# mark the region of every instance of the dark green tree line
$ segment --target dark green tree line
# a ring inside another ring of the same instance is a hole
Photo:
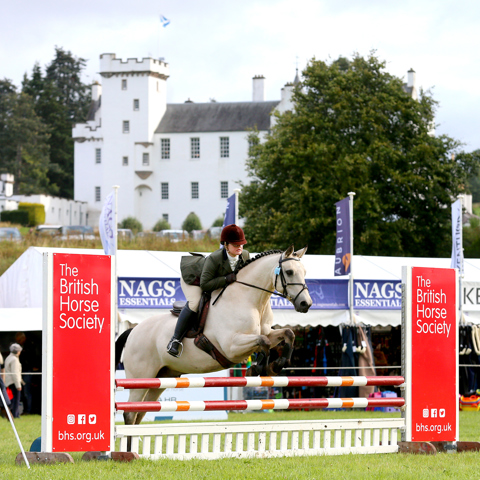
[[[251,145],[247,167],[253,183],[243,186],[239,212],[245,219],[245,228],[251,248],[260,250],[282,246],[294,242],[298,245],[309,244],[309,253],[333,254],[335,245],[335,203],[352,191],[356,192],[354,212],[354,252],[359,254],[413,256],[449,256],[451,251],[450,203],[465,190],[466,180],[478,163],[476,155],[463,153],[459,142],[445,135],[437,136],[431,134],[437,103],[429,92],[421,92],[418,100],[414,100],[405,90],[402,80],[386,72],[384,63],[372,54],[366,58],[356,55],[350,60],[342,59],[329,63],[313,59],[303,73],[303,80],[294,92],[294,109],[278,117],[277,123],[264,142],[260,142],[256,133],[251,133]]]

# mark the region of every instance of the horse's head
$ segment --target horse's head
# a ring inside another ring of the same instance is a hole
[[[287,299],[291,301],[297,312],[306,313],[312,305],[312,300],[309,294],[308,288],[305,282],[305,276],[306,270],[300,260],[307,250],[307,246],[295,253],[293,244],[280,256],[279,264],[275,269],[275,288],[278,292],[283,294]]]

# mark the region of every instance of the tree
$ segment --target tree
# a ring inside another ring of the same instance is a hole
[[[251,246],[256,250],[283,247],[291,243],[308,244],[310,253],[333,254],[335,244],[335,203],[352,191],[356,192],[354,212],[354,253],[380,255],[431,256],[450,255],[451,243],[450,203],[464,188],[467,177],[478,162],[473,155],[460,152],[461,143],[444,135],[436,137],[431,134],[436,104],[430,93],[421,91],[418,102],[405,92],[402,80],[387,73],[383,62],[372,54],[366,58],[355,55],[350,62],[337,61],[330,64],[313,59],[303,73],[303,81],[294,91],[294,110],[277,116],[278,121],[264,143],[260,143],[257,132],[252,132],[247,168],[253,180],[250,185],[243,185],[239,212],[245,219],[245,232]]]
[[[3,79],[0,83],[0,172],[15,174],[14,194],[49,193],[55,194],[57,190],[49,182],[48,175],[49,160],[48,129],[35,113],[33,99],[25,93],[17,93],[15,88],[11,82]]]
[[[72,128],[75,122],[82,122],[86,120],[91,99],[88,86],[81,82],[81,72],[85,66],[85,59],[74,57],[72,53],[56,46],[55,51],[55,57],[47,67],[44,76],[39,65],[35,63],[30,80],[26,75],[22,85],[23,92],[27,93],[35,99],[35,110],[49,128],[51,134],[49,140],[50,154],[49,177],[52,183],[58,186],[60,196],[73,199],[73,149]]]
[[[167,230],[171,229],[171,225],[170,224],[167,220],[162,218],[163,219],[158,220],[154,226],[153,229],[154,232],[158,232],[163,230]]]
[[[192,213],[188,214],[182,225],[182,229],[187,231],[190,233],[194,230],[201,230],[202,226],[199,218],[194,212],[190,212]]]
[[[224,216],[220,216],[213,222],[212,227],[222,227],[223,225],[224,220]]]
[[[143,226],[141,222],[137,219],[133,217],[127,217],[121,221],[119,225],[119,228],[126,229],[131,229],[134,234],[136,234],[143,231]]]

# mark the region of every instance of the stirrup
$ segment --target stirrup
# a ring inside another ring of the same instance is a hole
[[[183,344],[180,340],[173,338],[175,339],[171,339],[167,346],[167,352],[171,355],[177,358],[181,356],[183,352]],[[177,349],[177,353],[171,350],[173,349],[175,344],[178,344]]]

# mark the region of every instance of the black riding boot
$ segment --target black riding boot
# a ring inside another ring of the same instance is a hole
[[[167,352],[171,355],[175,357],[179,357],[183,350],[182,340],[188,331],[192,322],[198,313],[191,311],[187,303],[181,312],[177,321],[175,329],[174,334],[171,339],[167,346]],[[181,344],[182,346],[182,351],[178,351]]]

